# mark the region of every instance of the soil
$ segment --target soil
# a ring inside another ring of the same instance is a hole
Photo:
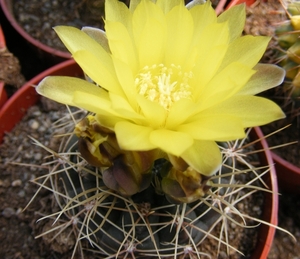
[[[41,166],[48,154],[45,150],[33,143],[29,136],[37,139],[44,145],[50,147],[57,145],[51,137],[53,132],[53,123],[59,118],[65,115],[66,110],[64,106],[45,99],[41,99],[40,105],[31,107],[18,125],[9,133],[5,135],[3,142],[0,146],[0,168],[1,172],[0,187],[0,231],[0,239],[1,245],[0,254],[0,258],[11,259],[42,259],[70,258],[72,253],[70,246],[63,237],[55,239],[52,243],[51,235],[35,240],[35,237],[52,224],[52,221],[36,223],[44,215],[48,215],[58,209],[53,199],[53,195],[47,191],[43,190],[40,191],[38,197],[31,202],[29,207],[23,211],[37,190],[38,186],[30,182],[35,178],[46,174],[49,170],[45,167]],[[73,245],[71,237],[68,241]],[[85,258],[88,258],[88,252]]]
[[[49,141],[52,134],[50,125],[65,113],[63,107],[43,100],[39,105],[31,108],[20,124],[4,138],[4,143],[0,145],[0,169],[1,173],[0,184],[0,258],[11,259],[60,259],[70,258],[72,250],[70,250],[69,244],[62,240],[52,243],[46,238],[35,239],[34,237],[41,233],[42,229],[47,229],[49,226],[42,222],[36,223],[37,219],[55,209],[52,195],[46,191],[39,192],[39,196],[24,212],[22,211],[36,191],[37,186],[29,182],[35,178],[48,172],[45,168],[38,166],[46,153],[42,148],[33,145],[28,135],[34,137],[45,145],[55,145]],[[292,195],[288,193],[283,193],[280,197],[279,220],[279,226],[290,231],[299,241],[300,237],[300,216],[299,209],[300,203],[299,195]],[[300,244],[295,242],[285,233],[278,230],[268,259],[300,259]],[[7,83],[13,86],[12,91],[21,85],[24,78],[19,72],[20,66],[14,56],[20,58],[21,67],[37,66],[23,59],[24,54],[17,51],[12,54],[8,52],[4,54],[4,58],[9,58],[10,64],[15,64],[8,67],[1,67],[5,62],[0,62],[0,75],[8,79]],[[54,35],[45,29],[58,24],[68,24],[63,20],[56,23],[52,22],[47,13],[58,19],[67,15],[57,13],[64,8],[59,8],[54,12],[42,12],[42,7],[38,12],[28,15],[24,14],[22,19],[26,21],[41,20],[45,27],[37,29],[37,35],[42,31],[48,32],[44,35]],[[256,19],[257,25],[250,27],[256,29],[258,24],[269,24],[268,28],[272,31],[275,21],[270,23],[264,20],[267,14],[274,18],[274,14],[284,18],[282,10],[277,8],[275,1],[267,1],[268,9],[263,14],[253,15],[255,9],[248,11],[248,21]],[[87,10],[89,5],[93,5],[92,0],[82,0],[78,1],[50,1],[51,5],[58,6],[62,4],[67,5],[76,5],[79,10]],[[84,22],[80,20],[83,16],[75,12],[67,12],[75,14],[73,26],[94,25],[91,21]],[[48,7],[45,0],[40,1],[26,1],[33,7],[34,3],[44,4]],[[17,165],[13,163],[30,163],[32,166]],[[282,136],[276,135],[282,143],[286,143]],[[24,69],[27,80],[32,74],[31,70],[28,74]],[[94,258],[94,256],[87,254],[84,258]],[[12,77],[12,66],[16,70]],[[267,59],[272,60],[272,52]],[[10,71],[3,76],[2,71]],[[103,22],[101,17],[97,22]],[[97,0],[98,5],[103,1]],[[24,10],[31,9],[23,6]],[[13,0],[19,3],[23,1]],[[263,33],[259,32],[259,34],[268,35]],[[285,137],[291,134],[284,134]],[[42,13],[42,17],[37,16]],[[8,43],[12,41],[8,38]],[[99,14],[98,18],[103,15]]]
[[[104,0],[71,0],[63,1],[35,0],[31,1],[13,0],[13,4],[12,4],[15,17],[29,35],[48,46],[64,51],[68,51],[66,49],[57,36],[52,28],[58,25],[66,25],[81,28],[84,26],[91,26],[103,29],[104,5]],[[73,10],[71,11],[66,11],[67,10]]]

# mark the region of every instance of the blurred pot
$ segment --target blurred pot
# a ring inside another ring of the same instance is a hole
[[[2,142],[5,132],[11,131],[16,124],[20,121],[27,111],[27,109],[35,104],[39,100],[39,96],[36,92],[34,86],[38,84],[41,80],[47,76],[52,75],[77,76],[83,76],[83,73],[79,66],[76,64],[74,60],[71,59],[66,61],[52,67],[46,70],[35,77],[22,86],[4,105],[0,110],[0,143]]]

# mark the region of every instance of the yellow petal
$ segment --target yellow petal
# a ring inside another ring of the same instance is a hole
[[[193,20],[191,15],[189,11],[182,5],[178,5],[173,8],[166,16],[167,22],[167,38],[165,54],[165,65],[170,66],[171,64],[182,65],[186,57],[189,52],[194,29]]]
[[[275,65],[269,64],[257,64],[253,69],[257,71],[250,79],[246,84],[237,94],[242,95],[254,95],[262,92],[272,88],[279,85],[283,82],[285,75],[285,70]]]
[[[197,171],[202,174],[208,176],[215,174],[220,167],[222,163],[222,160],[221,153],[218,146],[217,145],[214,141],[203,141],[195,140],[192,146],[187,149],[181,156],[187,163]]]
[[[100,88],[93,84],[81,79],[73,77],[57,76],[50,76],[45,78],[40,82],[36,88],[36,91],[40,94],[57,102],[73,106],[76,104],[73,101],[73,96],[76,90],[77,91],[87,92],[95,96],[103,94],[104,90]]]
[[[192,100],[186,99],[181,99],[173,104],[168,114],[166,122],[166,128],[171,129],[175,129],[176,127],[184,122],[194,113],[195,109],[195,104]]]
[[[203,39],[204,35],[208,35],[204,31],[207,27],[213,25],[211,24],[216,24],[217,21],[217,17],[215,11],[211,6],[211,3],[212,2],[208,1],[204,4],[194,6],[196,7],[191,8],[190,12],[192,16],[195,30],[194,31],[194,37],[193,42],[198,43],[200,39],[204,42],[206,42],[207,41],[207,37],[205,37],[205,41]],[[218,37],[218,33],[214,33],[214,37]]]
[[[137,92],[132,71],[128,65],[119,60],[113,56],[113,60],[117,76],[120,84],[128,100],[133,109],[137,110],[137,102],[136,98]]]
[[[221,115],[213,113],[209,113],[205,114],[201,114],[197,116],[190,118],[195,120],[194,121],[178,126],[177,130],[185,133],[191,135],[194,139],[203,140],[227,141],[241,138],[245,136],[244,130],[244,126],[241,119],[230,114],[221,114]]]
[[[136,7],[140,4],[141,0],[131,0],[130,2],[129,9],[131,12],[132,13],[135,11]]]
[[[139,61],[140,67],[144,67],[148,65],[157,64],[162,64],[164,55],[166,38],[165,37],[165,33],[164,29],[161,24],[154,20],[149,20],[146,24],[142,34],[141,35],[138,47]]]
[[[105,24],[106,33],[108,40],[110,49],[113,56],[131,67],[131,69],[135,74],[137,71],[137,56],[132,39],[126,27],[121,23],[120,22],[106,21]]]
[[[106,0],[105,3],[105,20],[108,21],[114,21],[122,23],[125,26],[130,26],[131,13],[130,12],[126,5],[122,2],[117,0]]]
[[[208,53],[211,55],[207,55],[203,56],[203,58],[202,62],[198,62],[192,71],[193,71],[193,77],[190,79],[191,85],[195,86],[193,90],[193,98],[197,101],[202,94],[202,93],[207,87],[207,85],[212,79],[215,75],[219,67],[226,52],[226,46],[222,45],[224,46],[213,47],[211,52]]]
[[[173,104],[168,114],[165,127],[168,129],[177,129],[178,126],[185,123],[188,119],[192,117],[196,114],[198,113],[199,105],[191,100],[187,99],[181,99]]]
[[[112,69],[112,61],[107,51],[97,42],[84,32],[76,28],[68,26],[56,26],[54,29],[64,44],[67,48],[72,54],[80,50],[86,50],[90,52],[97,58],[102,61],[102,63],[106,65],[107,69]]]
[[[97,59],[93,54],[85,50],[82,50],[75,52],[73,56],[75,60],[89,77],[99,85],[107,90],[117,94],[124,95],[124,93],[119,83],[116,78],[116,75],[114,70],[108,70],[108,69],[105,64],[102,63],[102,60]]]
[[[153,130],[150,135],[150,140],[154,145],[158,147],[165,152],[176,156],[180,156],[183,152],[193,144],[193,140],[191,136],[187,134],[182,132],[178,132],[164,129],[159,129],[157,130]]]
[[[195,26],[198,30],[198,27],[200,30],[204,28],[208,25],[217,22],[217,17],[215,12],[211,5],[211,3],[212,2],[208,1],[206,3],[199,5],[197,5],[193,7],[189,10],[192,15],[194,22]]]
[[[102,89],[102,90],[101,94],[96,94],[90,93],[86,91],[76,91],[74,92],[72,102],[76,105],[74,106],[80,107],[88,111],[93,112],[97,114],[103,114],[107,116],[115,116],[120,117],[118,113],[111,108],[111,104],[110,100],[106,91]]]
[[[254,96],[246,96],[238,95],[231,98],[217,106],[214,107],[205,112],[209,114],[222,117],[233,116],[239,118],[242,123],[244,128],[258,126],[266,124],[276,120],[284,118],[285,116],[279,106],[273,102],[265,98]]]
[[[139,62],[139,67],[149,66],[153,64],[162,63],[163,61],[162,59],[164,54],[166,37],[166,23],[164,15],[161,9],[153,3],[149,1],[142,1],[140,5],[136,9],[133,15],[133,32],[136,45],[138,50]]]
[[[245,5],[237,5],[233,7],[232,7],[221,14],[218,18],[218,22],[223,22],[228,21],[228,24],[230,32],[230,41],[231,41],[241,36],[242,32],[244,28],[246,16],[245,7]]]
[[[156,3],[163,11],[165,14],[172,10],[175,6],[182,5],[183,7],[184,3],[183,0],[157,0]]]
[[[193,78],[191,79],[192,85],[198,86],[194,90],[194,96],[197,100],[197,97],[202,94],[202,89],[206,87],[207,83],[211,80],[218,70],[226,53],[228,46],[228,29],[226,24],[211,24],[206,27],[203,31],[203,35],[199,35],[201,36],[195,44],[197,44],[198,54],[198,58],[195,66],[193,69]],[[202,39],[205,38],[205,40]]]
[[[232,62],[238,62],[246,65],[250,67],[254,67],[259,61],[264,53],[269,42],[270,38],[262,36],[255,36],[248,35],[239,38],[235,40],[230,44],[227,52],[219,69],[219,71],[225,67]]]
[[[85,27],[82,28],[82,31],[89,35],[89,36],[101,45],[106,52],[110,53],[110,51],[106,34],[103,30],[97,28],[85,26]]]
[[[97,120],[102,126],[107,128],[111,130],[114,130],[114,128],[117,122],[124,121],[124,118],[116,116],[111,116],[111,114],[105,114],[107,115],[101,114],[97,114],[95,115],[97,119]]]
[[[122,96],[111,93],[109,93],[109,95],[112,105],[112,109],[116,111],[121,116],[136,123],[145,123],[145,118],[134,110],[130,104],[127,99]]]
[[[201,92],[197,100],[200,104],[200,109],[204,109],[212,106],[223,101],[230,97],[241,89],[255,72],[255,71],[244,65],[235,62],[230,64],[223,70],[214,77],[205,87]]]
[[[228,44],[229,35],[228,30],[227,23],[223,23],[219,24],[215,23],[216,24],[211,24],[206,27],[201,35],[196,35],[194,40],[196,45],[199,50],[199,61],[203,60],[203,56],[209,56],[213,53],[213,49],[216,47],[220,46],[224,46]]]
[[[125,121],[121,121],[115,124],[115,131],[116,135],[120,148],[126,150],[145,151],[153,149],[157,148],[156,147],[151,141],[150,143],[150,135],[153,129],[144,126],[138,125]]]
[[[158,128],[163,127],[165,122],[167,113],[166,111],[159,103],[148,100],[143,96],[139,95],[137,95],[137,100],[140,107],[141,111],[146,118],[149,126],[154,128]]]

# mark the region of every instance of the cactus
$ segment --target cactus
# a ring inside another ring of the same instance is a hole
[[[261,220],[246,215],[238,210],[237,205],[255,191],[267,189],[253,182],[263,183],[262,176],[269,168],[255,168],[247,159],[242,151],[247,138],[246,128],[265,124],[284,117],[283,111],[274,103],[254,95],[281,83],[284,75],[283,69],[271,65],[257,64],[268,43],[268,38],[247,36],[240,38],[245,17],[244,6],[234,7],[217,17],[209,1],[194,0],[185,7],[182,0],[165,0],[161,1],[133,0],[128,7],[116,0],[106,0],[106,32],[93,28],[80,30],[69,26],[59,26],[54,29],[83,69],[88,80],[66,77],[48,77],[43,79],[36,88],[38,93],[59,102],[82,108],[90,112],[74,124],[71,130],[67,131],[58,152],[50,151],[54,159],[49,165],[49,174],[36,182],[43,188],[52,190],[61,210],[43,218],[56,218],[54,223],[65,222],[53,228],[60,232],[71,226],[76,238],[73,257],[77,248],[82,249],[81,240],[87,240],[91,245],[86,250],[92,250],[101,258],[198,258],[211,252],[202,250],[201,245],[209,238],[218,241],[217,255],[225,247],[227,255],[233,250],[242,253],[229,244],[228,222],[245,227],[249,218],[261,224]],[[241,183],[237,179],[243,174],[250,175],[254,177]],[[236,139],[244,139],[236,142],[229,142]],[[220,225],[218,234],[215,228]],[[243,195],[245,189],[251,190]]]
[[[276,28],[275,32],[275,36],[281,49],[279,53],[279,65],[285,69],[286,73],[286,79],[283,87],[286,92],[288,97],[291,97],[291,99],[299,108],[300,96],[300,45],[300,4],[297,2],[290,2],[286,8],[289,19]]]
[[[113,155],[101,166],[93,159],[89,159],[86,152],[78,152],[82,148],[78,128],[87,130],[86,123],[93,120],[89,114],[76,124],[74,132],[69,132],[62,140],[59,152],[55,152],[44,147],[49,151],[53,158],[51,162],[46,163],[49,167],[50,173],[44,176],[42,183],[39,178],[35,182],[42,187],[52,191],[61,210],[41,219],[54,219],[53,228],[40,235],[41,236],[57,231],[56,237],[71,227],[76,240],[72,258],[78,249],[84,256],[82,240],[88,240],[94,252],[101,258],[187,258],[199,258],[203,255],[209,255],[201,251],[201,245],[205,239],[216,239],[219,245],[217,253],[225,249],[226,254],[238,249],[230,246],[227,230],[229,222],[249,228],[247,216],[238,210],[238,205],[252,193],[258,190],[266,190],[257,183],[263,180],[261,178],[269,169],[253,167],[243,153],[243,145],[246,140],[219,144],[223,154],[223,166],[216,175],[195,181],[195,189],[203,191],[198,199],[188,203],[182,201],[182,197],[186,197],[186,192],[176,177],[170,177],[173,165],[166,157],[155,159],[152,164],[150,171],[150,182],[135,194],[124,193],[124,189],[119,187],[112,190],[105,182],[105,172],[113,159]],[[130,177],[134,179],[134,175],[129,174],[129,178],[122,181],[134,190],[137,181],[127,181]],[[242,175],[248,175],[252,171],[252,178],[243,183],[239,183],[237,179]],[[193,178],[189,178],[187,188],[193,186]],[[221,229],[218,237],[214,231],[217,226]],[[122,156],[121,170],[127,159]],[[101,149],[102,155],[107,155],[107,150]]]

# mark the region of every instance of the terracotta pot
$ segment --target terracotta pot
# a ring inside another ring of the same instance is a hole
[[[0,110],[1,108],[7,100],[7,95],[4,87],[5,83],[2,81],[0,81]],[[1,26],[0,27],[0,51],[6,48],[6,44],[5,39]]]
[[[2,142],[5,132],[11,131],[16,124],[20,121],[26,112],[28,108],[35,104],[39,100],[39,96],[36,92],[33,86],[38,84],[41,80],[47,76],[52,75],[79,76],[78,77],[83,75],[83,73],[79,66],[76,64],[74,60],[71,59],[66,61],[52,67],[41,73],[29,81],[18,90],[3,106],[0,111],[0,143]]]
[[[262,166],[268,165],[270,168],[270,172],[264,176],[264,181],[268,186],[272,193],[264,192],[264,202],[262,220],[263,220],[277,227],[278,221],[278,190],[276,170],[275,169],[271,151],[269,149],[268,145],[260,128],[255,126],[250,133],[251,140],[257,139],[261,140],[255,144],[256,150],[263,150],[263,152],[259,152],[259,158]],[[252,254],[250,258],[253,259],[267,259],[274,237],[276,228],[261,223],[256,247]]]
[[[300,168],[284,159],[278,155],[273,152],[271,152],[275,165],[278,180],[278,184],[280,189],[290,193],[300,193]]]
[[[67,59],[71,58],[71,57],[70,53],[66,51],[66,52],[58,50],[55,49],[44,44],[30,36],[18,23],[15,18],[13,12],[12,0],[0,0],[0,3],[4,14],[11,25],[23,38],[33,46],[35,47],[36,51],[41,58],[44,58],[53,61],[49,63],[58,63]]]

